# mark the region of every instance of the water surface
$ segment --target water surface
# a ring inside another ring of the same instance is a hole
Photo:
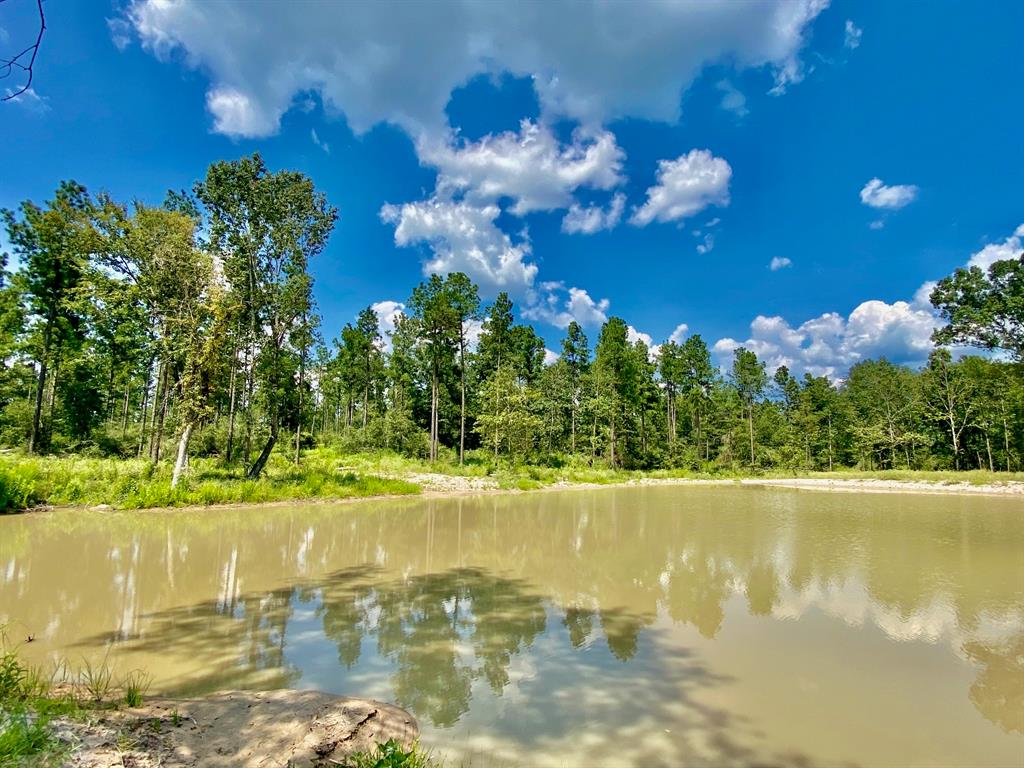
[[[418,716],[425,744],[457,764],[550,766],[767,765],[793,766],[1019,766],[1024,764],[1024,518],[1019,499],[834,493],[736,487],[650,487],[433,500],[161,513],[67,512],[0,519],[0,619],[13,637],[35,636],[25,648],[32,660],[107,661],[121,671],[142,668],[152,673],[154,693],[193,694],[228,688],[300,687],[369,696],[399,703]]]

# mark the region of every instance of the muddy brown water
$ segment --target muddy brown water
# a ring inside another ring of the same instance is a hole
[[[395,702],[417,715],[425,745],[454,765],[515,766],[1019,766],[1024,764],[1024,509],[1019,499],[840,493],[740,487],[650,487],[251,509],[138,513],[73,511],[0,518],[0,620],[13,640],[34,636],[22,650],[37,664],[64,658],[71,668],[105,660],[120,673],[137,668],[151,673],[153,693],[192,695],[224,689],[310,688]]]

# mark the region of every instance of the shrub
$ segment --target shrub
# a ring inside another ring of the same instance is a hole
[[[33,468],[29,466],[13,465],[0,465],[0,513],[17,512],[38,504],[43,499],[38,489]]]

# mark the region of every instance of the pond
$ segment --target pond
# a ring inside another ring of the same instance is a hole
[[[13,640],[34,636],[23,649],[31,662],[106,663],[122,673],[139,667],[153,675],[152,692],[186,695],[231,688],[312,688],[397,702],[419,718],[423,744],[454,766],[860,765],[1020,766],[1024,755],[1024,513],[1019,499],[821,492],[743,487],[660,486],[248,509],[136,513],[71,511],[0,518],[0,620]]]

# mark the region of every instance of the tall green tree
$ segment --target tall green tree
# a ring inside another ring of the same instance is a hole
[[[465,450],[467,393],[467,359],[468,335],[470,324],[480,320],[480,301],[478,289],[464,273],[457,272],[449,274],[445,282],[457,324],[457,340],[459,355],[460,401],[459,460],[460,464],[464,464]]]
[[[963,368],[953,362],[950,352],[946,349],[941,348],[932,352],[923,374],[924,401],[929,413],[942,423],[950,438],[954,469],[959,470],[962,436],[965,430],[975,417],[978,403],[978,394],[975,390],[973,380],[965,375]]]
[[[213,163],[204,180],[196,185],[195,192],[208,214],[210,248],[223,256],[224,273],[236,302],[241,306],[253,350],[250,362],[248,387],[250,402],[258,374],[269,435],[260,453],[247,472],[251,478],[259,477],[278,439],[282,416],[281,407],[288,384],[287,351],[312,309],[312,279],[308,271],[309,261],[324,249],[338,214],[307,176],[293,171],[270,172],[258,153],[237,161]]]
[[[442,376],[453,367],[453,348],[459,333],[459,317],[451,300],[451,294],[444,280],[436,274],[415,288],[407,304],[422,344],[422,354],[429,374],[430,390],[430,461],[438,458],[439,434],[439,417]]]
[[[570,449],[571,453],[576,453],[577,424],[578,416],[582,400],[584,376],[590,366],[590,354],[587,338],[581,326],[575,321],[571,321],[567,329],[566,337],[562,343],[562,354],[560,359],[564,363],[567,373],[570,407]]]
[[[628,341],[628,328],[624,320],[613,316],[602,327],[595,351],[595,368],[602,383],[596,397],[604,400],[602,409],[607,414],[609,462],[613,467],[618,466],[621,460],[621,452],[618,448],[626,403],[630,400],[635,382],[635,353]]]
[[[701,455],[700,444],[704,437],[704,447],[703,456],[706,461],[710,456],[710,442],[704,428],[706,417],[711,405],[711,400],[716,374],[707,345],[698,333],[688,337],[680,347],[680,392],[687,403],[690,411],[694,443],[698,456]]]
[[[63,181],[45,208],[25,200],[19,207],[19,215],[7,209],[1,211],[10,244],[24,266],[24,283],[30,321],[38,328],[38,336],[33,343],[37,374],[28,451],[33,452],[40,448],[42,408],[51,365],[64,344],[82,332],[78,290],[88,267],[88,259],[95,246],[95,232],[92,222],[96,206],[84,187],[73,181]]]
[[[954,274],[939,281],[930,296],[931,302],[948,324],[933,332],[933,340],[939,345],[966,344],[992,350],[1005,350],[1019,362],[1024,362],[1024,252],[1019,259],[996,260],[985,272],[979,266],[957,269]]]
[[[739,395],[746,413],[748,425],[750,460],[751,467],[756,464],[753,416],[755,405],[762,396],[767,385],[768,379],[765,369],[765,364],[759,360],[754,352],[743,347],[735,349],[731,377],[732,383]]]

